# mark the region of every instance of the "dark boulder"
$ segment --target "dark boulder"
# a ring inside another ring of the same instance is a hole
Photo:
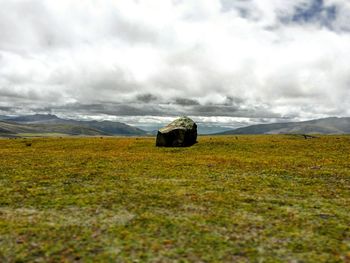
[[[161,128],[157,133],[156,146],[162,147],[187,147],[192,145],[196,143],[197,137],[197,126],[194,121],[187,117],[182,117],[175,120],[169,124],[165,127]]]

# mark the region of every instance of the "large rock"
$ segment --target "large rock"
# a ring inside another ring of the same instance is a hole
[[[185,147],[190,146],[196,143],[197,135],[197,126],[194,121],[187,117],[182,117],[175,120],[169,124],[165,127],[161,128],[157,133],[156,146],[171,147]]]

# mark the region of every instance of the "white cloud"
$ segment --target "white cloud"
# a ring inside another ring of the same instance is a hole
[[[209,1],[189,0],[116,1],[110,0],[94,1],[0,0],[0,106],[23,112],[50,109],[70,115],[76,112],[92,116],[100,114],[125,115],[141,114],[168,115],[183,114],[214,118],[215,114],[223,118],[246,117],[272,117],[310,118],[333,115],[342,116],[350,115],[350,65],[350,37],[348,22],[350,18],[350,4],[344,0],[284,0]],[[155,98],[150,101],[140,101],[136,98],[149,93]],[[176,103],[185,99],[194,101],[201,105],[182,105]],[[328,10],[335,11],[333,19],[323,15]],[[236,98],[236,103],[227,106],[227,98]],[[89,110],[89,104],[103,106]],[[76,105],[73,112],[69,112],[72,104]],[[297,11],[302,20],[295,19]],[[140,109],[145,109],[145,114],[140,113]],[[79,105],[84,105],[79,112]]]

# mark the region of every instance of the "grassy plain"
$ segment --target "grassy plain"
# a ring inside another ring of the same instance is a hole
[[[7,262],[181,262],[350,262],[350,136],[325,136],[305,140],[302,136],[282,135],[263,136],[199,137],[199,143],[189,148],[154,148],[154,138],[54,138],[0,139],[0,262]]]

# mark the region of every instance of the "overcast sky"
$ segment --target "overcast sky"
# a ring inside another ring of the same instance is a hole
[[[189,115],[199,120],[229,122],[238,119],[264,121],[282,119],[307,119],[331,116],[350,116],[350,1],[346,0],[138,0],[59,0],[0,0],[0,115],[40,113],[54,113],[60,116],[119,119],[128,122],[164,120],[178,115]]]

